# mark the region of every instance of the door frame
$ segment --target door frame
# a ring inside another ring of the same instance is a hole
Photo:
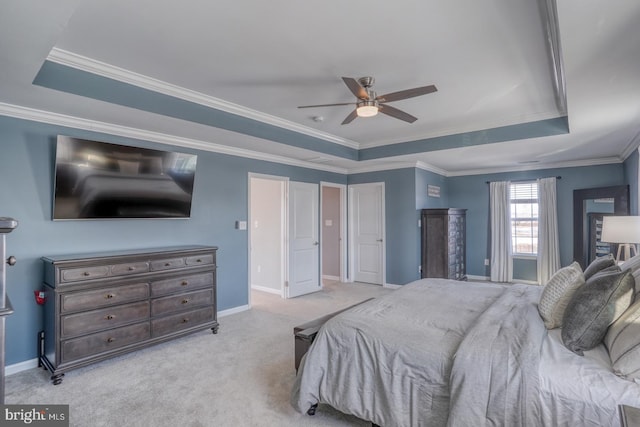
[[[354,240],[355,221],[353,213],[353,201],[354,189],[365,187],[377,186],[381,187],[381,208],[382,236],[383,241],[382,250],[382,264],[381,268],[382,274],[382,281],[381,286],[387,287],[386,278],[386,217],[385,213],[386,209],[385,186],[385,182],[374,182],[372,183],[352,184],[348,185],[348,271],[348,282],[354,282],[355,263],[354,259],[355,251]]]
[[[281,198],[280,202],[281,212],[281,257],[280,276],[281,280],[280,293],[281,298],[285,298],[285,281],[288,280],[288,203],[289,177],[248,172],[248,198],[247,202],[248,210],[247,216],[248,220],[247,229],[247,240],[248,262],[247,270],[248,278],[248,307],[251,308],[252,259],[251,255],[252,251],[252,243],[251,236],[252,224],[251,187],[252,179],[258,179],[278,181],[282,183],[281,188]]]
[[[320,278],[322,281],[323,261],[322,255],[324,243],[322,237],[323,221],[322,223],[324,204],[323,193],[322,191],[324,187],[338,188],[340,192],[340,236],[339,234],[340,241],[339,245],[340,257],[340,282],[348,282],[347,267],[348,263],[347,246],[347,185],[343,184],[338,184],[330,182],[321,181],[320,184],[320,265]]]

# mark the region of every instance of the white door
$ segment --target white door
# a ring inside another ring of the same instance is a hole
[[[321,290],[319,266],[319,186],[314,184],[295,182],[289,182],[289,277],[286,297],[290,298]]]
[[[384,183],[374,183],[370,184],[361,184],[350,186],[350,206],[352,252],[351,263],[352,279],[355,281],[382,285],[384,278],[384,259],[385,255],[384,238]]]

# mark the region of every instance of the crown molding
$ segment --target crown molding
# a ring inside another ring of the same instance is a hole
[[[286,120],[233,103],[140,74],[74,53],[54,47],[46,59],[52,62],[111,79],[167,95],[254,120],[347,147],[357,149],[361,148],[359,143]]]
[[[472,169],[456,171],[448,171],[421,161],[411,161],[401,162],[395,161],[352,167],[339,167],[328,164],[322,164],[244,149],[162,133],[118,125],[20,106],[0,102],[0,115],[26,120],[95,132],[114,135],[164,144],[258,160],[347,175],[352,174],[411,168],[416,168],[429,171],[445,177],[451,177],[560,168],[589,166],[622,163],[627,156],[620,156],[532,165],[522,165],[511,167]],[[640,132],[631,142],[625,151],[631,154],[638,146],[640,138]]]
[[[348,174],[356,174],[374,172],[379,172],[383,171],[400,169],[411,168],[415,167],[415,162],[385,162],[387,163],[382,163],[370,165],[357,166],[352,168],[348,168]]]
[[[515,172],[534,170],[539,170],[561,168],[579,167],[622,163],[622,160],[617,156],[615,157],[609,157],[590,159],[572,161],[549,163],[530,165],[521,165],[517,167],[502,167],[496,168],[474,169],[450,172],[445,176],[449,177],[479,175],[498,173]]]
[[[445,170],[432,165],[422,161],[417,161],[416,164],[416,168],[432,172],[445,177],[449,176],[449,172]]]
[[[637,150],[640,145],[640,131],[638,131],[630,141],[620,155],[620,157],[623,161],[627,159],[633,152]]]
[[[317,164],[305,161],[233,147],[223,145],[210,142],[181,137],[167,134],[86,119],[25,107],[8,104],[0,102],[0,115],[8,116],[16,118],[89,131],[154,142],[162,144],[182,147],[264,161],[342,174],[348,174],[347,169],[324,164]]]

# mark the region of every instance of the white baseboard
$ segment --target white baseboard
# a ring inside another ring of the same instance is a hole
[[[393,284],[385,283],[383,285],[384,288],[395,289],[397,289],[402,287],[402,285]]]
[[[251,288],[253,290],[257,290],[263,292],[265,292],[282,296],[282,291],[280,290],[267,287],[264,286],[254,285],[252,283]]]
[[[29,360],[10,365],[5,367],[5,375],[7,376],[11,375],[27,370],[38,367],[38,358],[33,359]]]
[[[486,276],[479,276],[471,275],[467,275],[467,277],[469,280],[480,281],[490,281],[490,277]]]
[[[217,317],[224,317],[230,315],[236,314],[250,309],[249,305],[243,305],[241,306],[240,306],[224,310],[221,311],[217,313]]]
[[[322,275],[322,279],[330,280],[335,281],[340,281],[340,277],[336,276],[328,275]]]

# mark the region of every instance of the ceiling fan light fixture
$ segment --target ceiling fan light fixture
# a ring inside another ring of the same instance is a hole
[[[359,117],[370,117],[374,116],[378,113],[379,109],[378,102],[374,100],[372,101],[367,100],[365,101],[361,101],[357,103],[357,107],[356,112]]]

